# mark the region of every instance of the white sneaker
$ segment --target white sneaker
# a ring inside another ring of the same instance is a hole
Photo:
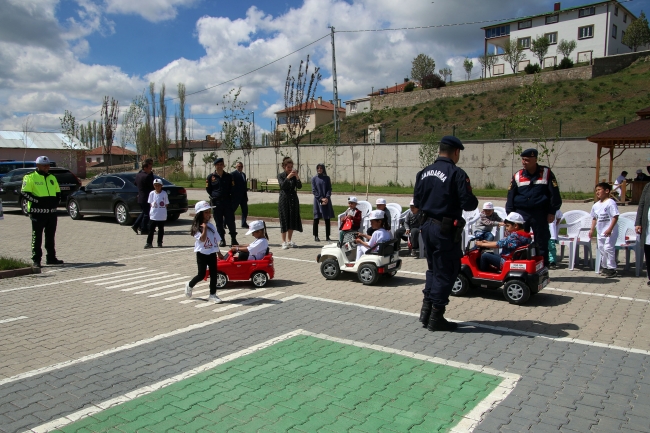
[[[222,300],[215,294],[210,294],[208,298],[208,302],[213,302],[217,304],[223,303],[222,302]]]
[[[190,287],[190,282],[187,282],[185,286],[185,296],[189,298],[193,297],[192,296],[192,287]]]
[[[292,241],[291,240],[288,244],[290,248],[294,248],[298,246]]]
[[[287,242],[283,242],[282,245],[282,249],[286,249],[290,248],[289,244]]]

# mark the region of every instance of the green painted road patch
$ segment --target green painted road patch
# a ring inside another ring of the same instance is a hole
[[[305,335],[298,335],[220,365],[216,367],[62,427],[63,432],[145,431],[220,432],[230,431],[249,432],[284,432],[289,431],[314,432],[379,432],[422,432],[449,431],[496,389],[504,379],[499,376],[441,364]]]

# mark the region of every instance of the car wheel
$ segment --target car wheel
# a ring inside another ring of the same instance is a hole
[[[84,216],[80,214],[78,204],[74,199],[69,201],[68,206],[68,212],[70,216],[73,220],[78,220],[80,219]]]
[[[28,216],[29,216],[29,213],[27,209],[28,203],[27,199],[23,198],[22,198],[20,202],[23,215]]]
[[[521,305],[527,302],[531,295],[531,292],[528,286],[523,281],[517,280],[509,280],[505,285],[503,289],[504,296],[509,302],[517,305]]]
[[[180,216],[180,214],[178,213],[171,213],[173,214],[168,214],[166,222],[174,222],[178,220]]]
[[[365,285],[372,285],[376,283],[379,277],[378,271],[376,266],[373,264],[366,263],[368,264],[363,264],[359,267],[358,272],[358,277],[361,282]]]
[[[329,258],[322,262],[320,270],[321,270],[321,273],[326,279],[331,280],[337,279],[340,275],[341,271],[337,260],[334,258]]]
[[[127,225],[131,223],[132,219],[127,208],[126,204],[122,202],[118,202],[115,206],[114,210],[116,221],[121,225]]]
[[[470,288],[469,283],[465,275],[459,273],[452,288],[451,296],[463,296],[468,293]]]
[[[268,277],[266,273],[262,271],[257,271],[252,274],[251,279],[253,283],[254,286],[258,288],[264,287],[267,283],[268,281]]]
[[[226,275],[225,274],[221,272],[217,272],[217,274],[215,276],[216,280],[216,284],[217,288],[222,288],[226,285],[228,280]]]

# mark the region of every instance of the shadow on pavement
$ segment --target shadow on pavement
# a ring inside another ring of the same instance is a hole
[[[543,322],[531,320],[527,320],[511,321],[507,320],[497,321],[471,321],[466,325],[459,323],[458,332],[467,333],[493,333],[501,335],[510,335],[521,336],[521,334],[514,332],[508,332],[509,329],[557,337],[565,337],[569,335],[568,331],[573,331],[581,329],[576,324],[568,323],[551,324]],[[491,329],[486,327],[490,327],[507,328],[507,329]],[[478,327],[473,326],[472,323],[479,325]]]
[[[551,284],[557,282],[585,283],[588,284],[610,284],[619,282],[619,278],[605,278],[601,276],[592,276],[594,277],[586,276],[578,276],[574,277],[551,277]]]

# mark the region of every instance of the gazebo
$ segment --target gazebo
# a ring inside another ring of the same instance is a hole
[[[612,179],[613,169],[614,153],[615,149],[620,149],[619,157],[626,149],[641,149],[650,148],[650,106],[641,110],[636,113],[639,117],[637,120],[625,125],[605,131],[587,138],[588,140],[597,144],[597,153],[595,179],[597,184],[599,181],[599,177],[601,165],[601,158],[604,156],[609,156],[609,168],[607,180],[611,183]],[[603,149],[607,149],[607,153],[603,154]]]

